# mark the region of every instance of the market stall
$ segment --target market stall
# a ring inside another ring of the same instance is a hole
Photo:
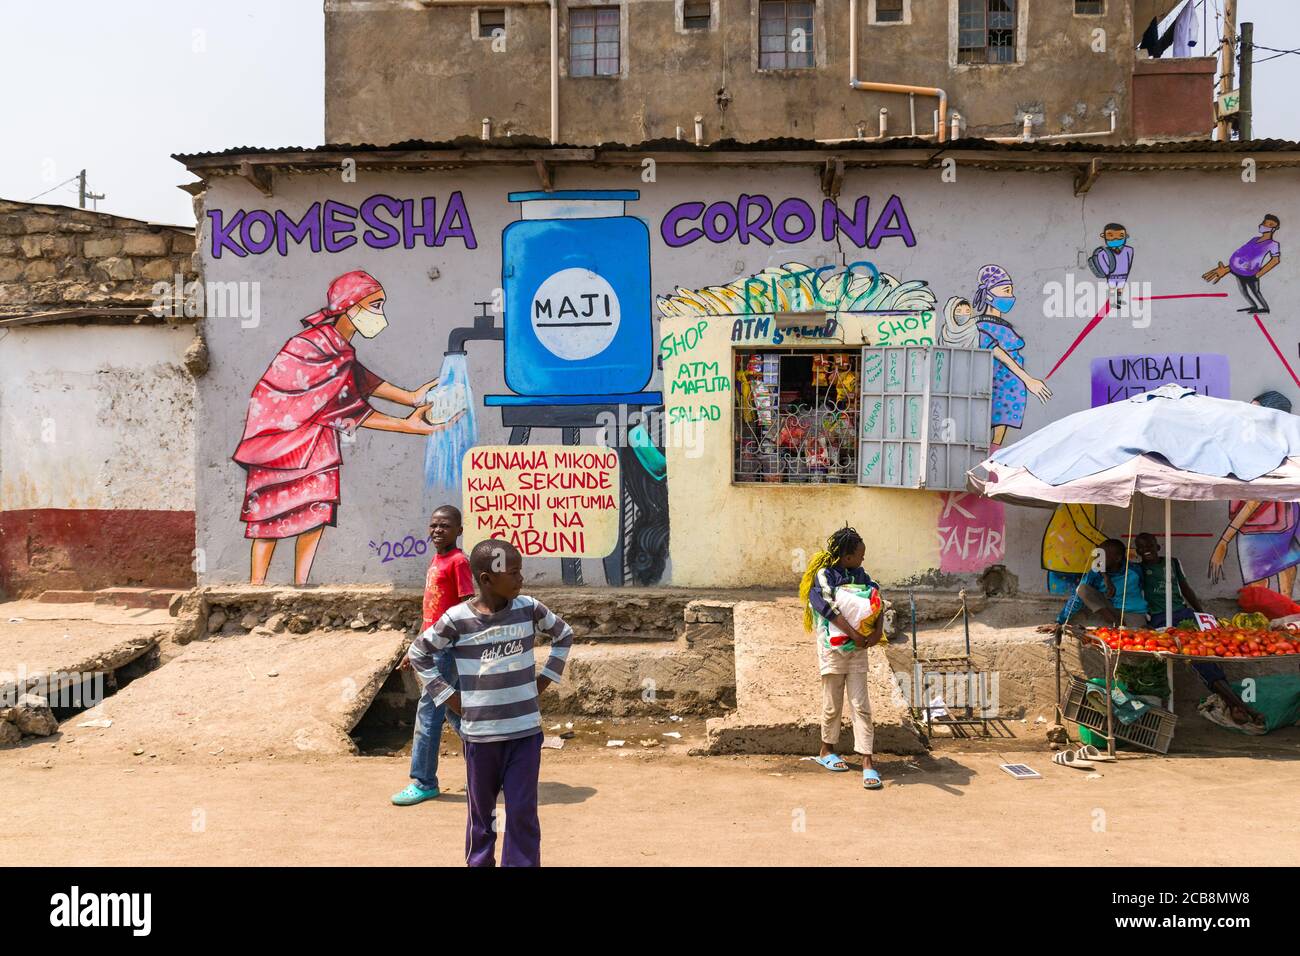
[[[1075,503],[1131,508],[1138,495],[1164,501],[1164,621],[1173,621],[1172,501],[1300,501],[1300,417],[1256,405],[1207,397],[1180,386],[1167,385],[1132,398],[1069,415],[1000,450],[967,475],[971,488],[982,495],[1012,503],[1044,507]],[[1239,641],[1231,634],[1211,634],[1214,643],[1171,629],[1152,631],[1121,628],[1113,633],[1073,627],[1058,630],[1055,643],[1058,710],[1067,717],[1078,688],[1062,703],[1061,635],[1101,650],[1105,663],[1105,735],[1111,756],[1115,750],[1114,679],[1121,657],[1148,655],[1163,659],[1170,670],[1174,659],[1252,661],[1299,653],[1300,647],[1287,638],[1270,642],[1275,649],[1266,653],[1259,639]],[[1156,739],[1167,750],[1168,739]]]

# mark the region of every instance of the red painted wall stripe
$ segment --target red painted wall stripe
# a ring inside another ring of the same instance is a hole
[[[58,509],[31,509],[0,512],[0,590],[8,597],[31,596],[50,589],[89,590],[115,586],[144,586],[164,588],[191,588],[196,585],[192,553],[195,546],[195,518],[194,511]]]

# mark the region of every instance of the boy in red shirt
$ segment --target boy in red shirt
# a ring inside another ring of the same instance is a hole
[[[462,516],[457,508],[445,504],[432,513],[429,529],[434,554],[426,576],[421,632],[427,631],[450,608],[472,596],[475,592],[468,558],[456,543],[462,532]],[[459,717],[454,713],[449,714],[445,705],[435,705],[427,692],[422,692],[417,707],[410,774],[412,782],[391,798],[393,804],[400,806],[414,805],[439,795],[437,775],[440,742],[444,722],[449,716],[453,729],[459,733]],[[443,677],[454,686],[458,684],[457,663],[450,649],[438,658],[437,665]],[[398,669],[410,667],[409,660],[405,655]]]

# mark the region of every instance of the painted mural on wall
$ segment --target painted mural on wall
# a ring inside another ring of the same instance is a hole
[[[373,339],[387,327],[384,289],[374,277],[360,269],[338,276],[328,287],[327,304],[302,320],[305,329],[285,342],[251,392],[243,435],[232,458],[246,470],[246,488],[240,519],[246,523],[246,537],[251,539],[250,583],[263,584],[278,541],[294,538],[294,584],[306,585],[325,527],[335,525],[340,501],[341,436],[350,436],[358,428],[424,436],[447,426],[428,421],[425,395],[439,383],[435,379],[412,390],[393,385],[361,364],[352,343],[354,338]],[[414,411],[401,419],[377,410],[368,401],[373,397],[411,407]]]
[[[507,539],[526,557],[606,557],[615,549],[619,536],[620,510],[619,506],[620,464],[617,449],[553,445],[479,446],[466,455],[463,502],[466,551],[487,538]]]
[[[800,480],[855,480],[851,419],[860,414],[861,369],[845,356],[861,345],[945,345],[992,350],[995,361],[989,450],[1016,439],[1032,406],[1053,402],[1052,376],[1089,336],[1110,337],[1130,315],[1119,308],[1159,299],[1230,298],[1227,292],[1156,296],[1134,274],[1133,235],[1122,222],[1094,223],[1086,261],[1097,308],[1053,365],[1034,345],[1042,331],[1022,317],[1034,296],[1015,284],[1015,264],[985,263],[939,299],[930,279],[879,267],[893,250],[915,250],[918,238],[901,198],[810,201],[750,194],[678,202],[651,224],[630,213],[639,191],[599,189],[506,194],[517,213],[501,232],[501,298],[478,303],[479,315],[449,334],[437,378],[411,389],[387,382],[360,361],[387,322],[383,286],[366,271],[344,272],[330,285],[324,306],[303,320],[306,328],[283,345],[252,389],[244,431],[233,458],[246,472],[242,520],[251,543],[249,580],[263,582],[279,540],[294,538],[294,580],[305,584],[326,527],[336,524],[344,449],[359,428],[425,436],[424,489],[466,506],[466,536],[538,531],[530,556],[558,561],[564,581],[582,584],[582,560],[600,559],[606,584],[659,584],[669,573],[666,427],[726,422],[735,408],[753,409],[744,423],[758,431],[776,423],[771,450],[757,440],[735,453],[740,466],[771,456],[792,464]],[[210,258],[284,255],[293,247],[346,259],[368,251],[480,247],[466,202],[458,192],[405,199],[376,193],[354,206],[332,200],[313,203],[298,217],[281,210],[209,210]],[[1235,549],[1244,579],[1290,591],[1300,566],[1300,507],[1233,502],[1207,573],[1218,581]],[[1086,371],[1092,404],[1116,401],[1171,381],[1226,398],[1231,380],[1226,355],[1187,351],[1101,356],[1093,352]],[[713,324],[729,333],[733,357],[785,345],[820,345],[832,352],[811,362],[816,408],[767,406],[755,398],[771,389],[768,366],[750,361],[731,367],[691,359],[692,341]],[[496,488],[482,454],[548,452],[601,456],[599,471],[615,484],[595,500],[551,509],[564,523],[535,527],[553,489],[524,487],[536,476],[568,473],[553,463],[512,476],[517,487]],[[1003,507],[956,492],[943,493],[937,531],[940,570],[972,573],[1006,556]],[[651,243],[674,251],[720,245],[809,247],[786,263],[699,287],[672,285],[655,295]],[[1267,213],[1253,236],[1201,277],[1213,285],[1232,275],[1245,308],[1298,388],[1300,379],[1261,317],[1270,313],[1262,279],[1281,263],[1278,215]],[[1055,511],[1043,531],[1041,563],[1050,590],[1066,588],[1104,536],[1095,508],[1072,505]],[[477,395],[467,357],[500,348],[506,393]],[[420,554],[416,541],[400,532],[368,543],[383,563]],[[655,335],[659,318],[700,319],[671,335]],[[505,495],[544,494],[538,507],[505,508]],[[407,407],[409,415],[379,411],[375,399]],[[364,455],[380,453],[372,435],[356,447]],[[666,371],[661,391],[651,390],[657,362]],[[800,324],[778,313],[823,313]]]
[[[662,438],[656,433],[663,396],[646,388],[654,374],[654,330],[650,310],[650,234],[644,222],[628,214],[628,204],[641,198],[638,190],[557,190],[550,193],[511,193],[507,199],[519,204],[520,218],[506,227],[502,236],[504,372],[513,394],[485,396],[485,406],[498,407],[512,446],[528,445],[534,428],[558,429],[565,446],[580,446],[582,429],[595,429],[605,444],[577,449],[589,457],[598,457],[615,482],[598,502],[573,509],[567,520],[604,523],[614,517],[611,535],[590,537],[556,528],[549,547],[536,553],[559,556],[564,584],[582,584],[581,557],[602,557],[606,584],[657,584],[668,564],[667,472],[655,462],[663,459]],[[477,449],[464,455],[470,463]]]
[[[1210,558],[1209,577],[1215,583],[1225,578],[1224,565],[1230,545],[1235,541],[1242,582],[1246,585],[1260,585],[1289,596],[1293,591],[1300,564],[1300,502],[1229,501],[1227,520]],[[1292,409],[1292,402],[1278,391],[1269,390],[1255,397],[1251,403],[1290,413]]]
[[[1052,390],[1045,382],[1026,372],[1024,354],[1026,341],[1007,316],[1018,302],[1014,283],[1007,269],[995,264],[987,264],[979,269],[973,300],[953,296],[947,303],[941,339],[942,344],[966,348],[978,347],[992,350],[995,358],[993,385],[993,406],[990,441],[990,453],[1005,443],[1008,429],[1022,429],[1030,393],[1045,405],[1052,398]]]
[[[1100,235],[1104,245],[1096,247],[1088,258],[1088,265],[1095,276],[1106,281],[1108,287],[1116,299],[1117,304],[1122,304],[1123,292],[1128,282],[1135,256],[1135,250],[1128,244],[1129,234],[1125,226],[1116,222],[1110,222],[1104,227]]]
[[[1271,311],[1262,291],[1261,280],[1281,262],[1281,247],[1276,237],[1281,222],[1276,214],[1266,212],[1258,227],[1258,234],[1248,239],[1232,253],[1226,264],[1221,260],[1201,277],[1206,281],[1215,285],[1230,274],[1236,278],[1242,296],[1247,305],[1238,312],[1266,314]]]

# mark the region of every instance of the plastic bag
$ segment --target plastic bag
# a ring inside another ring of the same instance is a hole
[[[838,587],[835,592],[835,602],[842,616],[859,633],[865,636],[872,630],[883,609],[883,601],[878,588],[872,585],[849,584]],[[827,621],[822,639],[824,647],[847,654],[857,649],[857,644],[832,622]],[[885,643],[883,634],[880,643]]]
[[[1290,615],[1300,613],[1300,606],[1286,596],[1258,585],[1252,585],[1239,589],[1238,602],[1243,611],[1264,613],[1270,620]]]

